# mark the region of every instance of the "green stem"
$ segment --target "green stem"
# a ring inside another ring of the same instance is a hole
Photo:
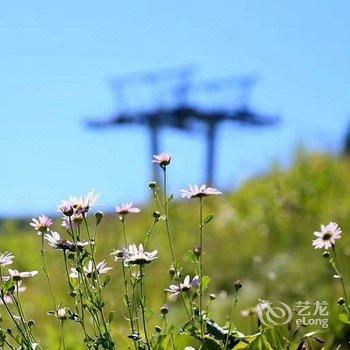
[[[28,339],[33,341],[36,342],[37,342],[36,338],[29,326],[24,313],[19,295],[19,283],[20,282],[16,281],[16,289],[15,291],[16,295],[15,297],[13,293],[12,296],[12,298],[15,303],[16,306],[20,316],[24,329],[28,336]]]
[[[97,270],[96,266],[95,253],[96,241],[95,239],[92,246],[91,244],[91,259],[93,266],[93,271],[91,275],[91,281],[93,285],[93,287],[97,290],[99,301],[98,309],[100,314],[103,325],[104,331],[105,329],[105,334],[108,338],[108,339],[112,344],[112,340],[109,332],[108,329],[104,314],[103,309],[100,305],[101,305],[102,301],[100,286],[99,279],[99,274]],[[91,242],[91,236],[89,227],[85,215],[83,215],[83,217],[89,241]],[[90,286],[89,281],[86,280],[87,287],[90,291]],[[96,317],[99,324],[99,318],[97,313]],[[94,275],[96,275],[96,282],[95,280]],[[93,299],[91,296],[91,300],[93,303]],[[96,234],[96,230],[95,228],[95,232]],[[91,291],[90,296],[92,293]]]
[[[229,327],[225,343],[224,350],[226,350],[228,345],[228,342],[232,327],[232,323],[234,322],[234,318],[235,310],[238,300],[238,291],[239,290],[235,289],[234,301],[233,304],[229,319]]]
[[[146,323],[145,310],[145,298],[144,294],[143,277],[142,265],[140,265],[140,303],[142,316],[144,333],[146,342],[146,344],[149,350],[151,349],[148,338],[147,327]]]
[[[42,232],[41,237],[41,252],[43,263],[43,267],[44,273],[47,279],[53,304],[55,311],[55,315],[59,324],[60,328],[62,345],[63,345],[63,349],[66,349],[62,322],[58,317],[57,313],[58,307],[57,309],[57,304],[54,293],[50,276],[48,268],[48,266],[46,258],[46,252],[44,246],[44,236]]]
[[[348,314],[349,312],[349,302],[348,298],[344,281],[343,274],[342,275],[340,264],[337,257],[335,247],[336,246],[332,245],[332,248],[334,256],[335,263],[337,267],[341,281],[341,283],[345,300],[346,302],[346,307]]]
[[[0,297],[10,317],[14,323],[16,327],[21,334],[25,342],[27,342],[30,347],[30,343],[31,345],[30,339],[27,339],[27,335],[24,332],[16,320],[12,313],[12,312],[8,306],[3,296],[1,294]]]
[[[204,334],[203,313],[203,286],[202,282],[203,278],[203,200],[201,196],[200,198],[200,202],[199,221],[199,245],[200,249],[199,264],[200,281],[199,288],[199,302],[200,320],[201,336],[202,342],[204,338]]]
[[[90,337],[87,332],[85,325],[84,318],[83,306],[81,307],[81,314],[80,311],[78,305],[74,296],[73,298],[76,309],[77,312],[79,316],[79,322],[82,328],[86,339],[90,339]],[[66,274],[69,287],[72,292],[74,291],[74,289],[70,281],[67,259],[66,252],[67,251],[63,250],[65,266]],[[81,315],[81,317],[80,318],[80,313]]]
[[[128,292],[128,281],[127,283],[125,268],[124,263],[122,260],[121,263],[122,267],[124,284],[125,296],[125,300],[127,305],[129,316],[130,323],[131,329],[132,334],[134,335],[135,331],[133,319],[132,309],[131,308]],[[137,345],[136,340],[133,340],[134,346],[136,350],[137,350]]]
[[[126,233],[126,229],[125,216],[122,216],[122,220],[123,232],[124,243],[125,249],[128,249],[128,246]]]
[[[163,168],[163,182],[164,202],[165,218],[166,228],[167,234],[170,248],[173,262],[174,265],[176,261],[173,245],[170,228],[169,220],[168,207],[167,188],[167,181],[166,168]]]
[[[148,241],[153,231],[153,229],[157,221],[155,220],[154,219],[149,229],[147,230],[146,237],[144,244],[144,249],[146,252]]]
[[[136,299],[136,285],[137,283],[134,278],[132,284],[132,305],[131,303],[132,314],[136,316],[135,319],[135,325],[134,323],[135,328],[139,335],[140,331],[140,328],[138,318],[138,311],[136,307],[137,302]]]
[[[171,234],[169,219],[168,201],[167,194],[167,176],[166,169],[164,166],[163,171],[163,182],[164,204],[164,209],[166,228],[167,235],[171,252],[172,259],[172,263],[175,270],[175,275],[176,279],[179,277],[178,270],[177,261],[174,250],[173,245]],[[178,285],[181,297],[188,319],[191,321],[191,316],[186,305],[185,298],[182,291],[180,287],[180,281],[176,280],[177,284]],[[160,204],[159,199],[158,202],[160,211],[163,211]],[[158,196],[155,197],[158,198]]]

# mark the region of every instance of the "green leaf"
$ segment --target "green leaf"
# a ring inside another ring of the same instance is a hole
[[[211,280],[209,276],[203,276],[201,281],[202,289],[203,294],[204,292],[208,287],[211,281]]]
[[[15,287],[15,282],[14,284],[13,278],[11,278],[7,280],[3,285],[2,289],[3,295],[4,295],[10,291],[13,291]]]
[[[215,339],[208,336],[205,336],[203,343],[203,345],[201,349],[206,350],[222,350],[223,348],[219,341],[215,340]]]
[[[211,214],[209,215],[205,218],[205,219],[203,223],[204,225],[209,223],[214,217],[215,216]]]
[[[109,324],[113,322],[115,319],[115,311],[111,311],[108,316],[108,322]]]
[[[345,313],[340,313],[338,316],[339,320],[343,323],[348,324],[350,324],[350,319],[349,314],[348,314],[344,312]]]
[[[168,197],[167,202],[168,204],[172,199],[173,201],[174,195],[174,194],[172,194]]]
[[[111,276],[109,275],[107,275],[105,279],[103,281],[101,285],[101,287],[102,289],[106,287],[106,286],[111,280]]]
[[[74,278],[70,278],[70,283],[72,287],[74,290],[78,288],[77,287],[79,286],[79,280]]]
[[[194,253],[193,250],[188,250],[188,255],[190,259],[190,260],[192,263],[196,263],[198,259]]]
[[[254,350],[273,350],[272,346],[271,345],[264,334],[260,335],[262,336],[257,337],[254,341],[250,343],[250,345],[249,349]]]
[[[249,349],[249,344],[244,342],[240,342],[232,348],[234,349],[232,350],[244,350]]]

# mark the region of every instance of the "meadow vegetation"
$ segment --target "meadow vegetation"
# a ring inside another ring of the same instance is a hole
[[[120,206],[117,214],[112,209],[101,217],[93,215],[103,208],[97,204],[84,213],[79,231],[68,224],[67,228],[61,227],[62,215],[57,213],[50,230],[56,231],[74,244],[79,241],[86,241],[83,249],[51,247],[43,236],[51,233],[44,230],[40,236],[29,224],[31,219],[1,221],[1,252],[11,252],[15,257],[13,265],[20,271],[39,271],[37,275],[23,281],[26,289],[20,296],[27,322],[34,320],[28,330],[29,337],[32,328],[41,349],[84,349],[88,347],[92,349],[233,349],[322,349],[347,349],[350,338],[350,320],[346,293],[350,282],[350,161],[346,158],[300,152],[289,170],[274,165],[268,173],[247,181],[235,191],[221,195],[195,196],[196,188],[183,200],[179,191],[172,196],[164,190],[163,184],[150,184],[150,201],[139,213],[130,211],[136,206]],[[320,231],[320,224],[337,223],[343,231],[341,239],[336,241],[338,263],[334,258],[332,246],[328,254],[313,248],[314,231]],[[311,306],[320,301],[327,303],[327,316],[315,315],[327,319],[327,327],[312,324],[296,325],[295,306],[297,302],[309,302]],[[294,312],[292,321],[287,322],[279,315],[269,324],[263,324],[256,314],[263,308],[266,313],[266,300],[273,306],[289,305]],[[25,341],[20,345],[9,336],[8,329],[21,338],[2,304],[0,326],[13,348],[31,348]],[[16,278],[12,277],[7,281],[3,281],[3,292],[16,294]],[[79,322],[84,302],[87,333],[95,334],[88,340]],[[150,260],[142,263],[139,259],[138,243],[143,244]],[[55,309],[44,269],[46,263],[55,297]],[[173,176],[170,163],[163,167],[169,182]],[[94,277],[94,270],[100,261],[107,262]],[[67,253],[69,268],[65,270],[63,250]],[[128,245],[136,243],[137,251],[130,251]],[[128,287],[129,303],[125,298],[125,283]],[[90,262],[91,273],[82,269]],[[136,291],[133,299],[131,293],[134,282]],[[65,343],[63,348],[61,333],[62,325]],[[88,315],[90,306],[97,315]],[[91,238],[96,238],[96,244],[88,244]],[[46,262],[41,253],[44,244]],[[76,275],[67,279],[67,271]],[[134,323],[130,324],[130,308]],[[143,321],[147,324],[147,340]],[[169,245],[169,233],[173,249]],[[342,287],[342,280],[345,284],[345,293]],[[90,229],[86,232],[85,222]]]

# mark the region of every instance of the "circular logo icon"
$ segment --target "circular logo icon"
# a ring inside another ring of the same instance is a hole
[[[257,307],[257,312],[259,320],[263,325],[268,326],[273,326],[287,324],[291,322],[293,317],[293,313],[291,307],[286,304],[282,302],[274,303],[269,302],[271,301],[259,300],[260,302]]]

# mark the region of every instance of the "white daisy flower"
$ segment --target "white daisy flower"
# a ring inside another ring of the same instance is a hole
[[[1,255],[0,256],[0,267],[5,267],[3,266],[11,265],[13,263],[14,255],[12,253],[6,252]]]
[[[189,198],[187,199],[194,198],[198,198],[205,197],[211,195],[220,195],[223,193],[218,190],[214,188],[210,187],[208,187],[204,184],[199,187],[198,185],[191,185],[190,183],[188,190],[181,190],[181,194],[182,198]]]
[[[52,220],[48,217],[46,215],[42,215],[37,218],[32,218],[32,222],[30,224],[38,233],[38,235],[41,235],[43,231],[44,232],[48,231],[49,229],[52,225]]]
[[[135,244],[129,246],[128,250],[125,251],[125,253],[124,260],[125,264],[137,265],[141,265],[148,264],[154,260],[157,259],[157,250],[155,250],[151,252],[145,252],[142,244],[140,244],[138,248]]]
[[[69,217],[73,215],[74,211],[74,203],[72,201],[68,201],[64,200],[60,205],[57,210],[57,211],[62,213],[65,216]]]
[[[113,267],[108,267],[106,262],[103,260],[104,261],[98,263],[95,269],[93,261],[89,261],[88,265],[85,267],[84,265],[83,271],[84,269],[84,274],[89,278],[96,275],[97,274],[105,274],[109,272],[112,268]],[[80,277],[78,272],[75,268],[71,268],[71,273],[68,275],[72,278],[76,278]]]
[[[116,213],[121,216],[128,215],[126,214],[133,213],[140,213],[141,211],[142,210],[138,208],[133,206],[133,202],[125,202],[127,203],[123,203],[121,206],[117,206],[116,209]]]
[[[97,201],[99,194],[96,194],[95,190],[91,190],[85,197],[80,196],[82,197],[76,198],[78,197],[72,197],[70,198],[70,202],[72,203],[74,208],[74,212],[77,214],[83,214],[89,211]]]
[[[321,232],[316,231],[314,234],[317,238],[313,240],[312,246],[313,245],[315,249],[326,249],[326,250],[330,248],[335,244],[335,240],[340,239],[341,237],[342,231],[340,227],[335,223],[331,222],[327,225],[321,225]]]
[[[115,261],[124,260],[124,258],[126,254],[129,251],[125,248],[121,248],[123,249],[114,250],[110,255],[114,256]]]
[[[170,164],[171,160],[171,155],[163,152],[153,156],[154,159],[151,161],[154,163],[156,163],[163,168]]]
[[[62,239],[59,233],[54,231],[52,231],[49,233],[44,235],[44,238],[48,241],[49,245],[55,249],[60,250],[67,250],[73,252],[80,250],[80,251],[86,246],[93,244],[93,241],[87,241],[77,242],[75,243],[68,240],[62,240]]]
[[[177,297],[180,293],[180,291],[186,292],[193,288],[197,288],[199,286],[200,280],[199,276],[197,275],[191,280],[189,275],[187,275],[184,280],[180,285],[170,285],[169,288],[165,289],[166,291],[170,293],[170,298],[174,299],[178,298]]]
[[[13,278],[14,281],[20,281],[24,278],[28,278],[37,275],[38,271],[28,271],[20,272],[17,270],[8,269],[8,272],[10,276],[4,276],[4,279],[7,280],[11,278]]]

